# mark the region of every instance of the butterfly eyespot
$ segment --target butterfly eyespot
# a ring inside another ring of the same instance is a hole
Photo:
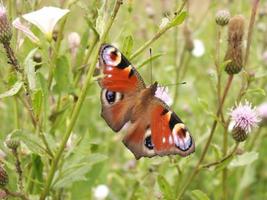
[[[111,91],[106,89],[104,89],[102,93],[102,99],[106,105],[111,105],[123,99],[123,94],[122,94],[118,92]]]
[[[176,124],[173,129],[172,134],[174,140],[175,146],[179,149],[183,151],[187,151],[192,145],[192,139],[189,133],[183,124]]]
[[[109,104],[113,104],[115,102],[116,98],[116,92],[111,91],[107,90],[105,95],[106,99]]]
[[[117,66],[121,61],[121,53],[113,47],[109,46],[108,46],[104,48],[102,55],[104,61],[106,65],[115,66]]]
[[[144,144],[148,149],[152,150],[154,147],[154,146],[151,139],[152,139],[151,136],[151,135],[147,137],[146,136],[144,143]]]

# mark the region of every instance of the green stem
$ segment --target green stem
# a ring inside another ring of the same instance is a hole
[[[149,40],[132,54],[129,58],[131,60],[132,60],[138,56],[147,48],[154,42],[159,38],[167,31],[173,27],[175,27],[170,23],[168,24],[158,31],[154,36],[154,37]],[[184,0],[182,4],[177,10],[175,13],[177,15],[179,15],[182,11],[187,1],[188,0]]]
[[[64,149],[67,141],[70,136],[71,133],[77,120],[82,105],[86,96],[87,90],[91,82],[96,64],[98,59],[98,53],[102,43],[104,42],[107,35],[115,19],[122,2],[121,0],[116,0],[116,2],[111,16],[106,24],[103,34],[102,34],[93,54],[92,61],[83,87],[76,105],[75,105],[73,113],[71,117],[70,122],[67,128],[60,145],[52,162],[51,168],[48,174],[48,177],[44,187],[44,189],[40,197],[40,200],[45,200],[45,199],[49,192],[58,164]]]
[[[250,19],[248,31],[247,40],[247,44],[245,56],[244,62],[244,66],[246,66],[248,62],[249,54],[252,38],[253,29],[255,21],[255,19],[259,3],[259,0],[255,0],[253,1],[253,5],[252,7]]]
[[[215,119],[212,126],[208,139],[200,157],[197,164],[196,165],[188,179],[186,179],[186,181],[183,185],[182,189],[181,189],[177,199],[181,199],[181,198],[186,190],[192,182],[195,177],[198,173],[199,172],[199,168],[201,164],[204,159],[209,147],[215,131],[216,130],[217,122],[218,122],[217,119]],[[228,81],[225,87],[221,102],[220,103],[217,110],[216,117],[219,117],[219,115],[222,109],[225,99],[227,95],[233,79],[233,75],[231,75],[228,77]]]
[[[203,165],[200,166],[200,168],[210,168],[210,167],[218,165],[233,157],[233,156],[238,148],[239,144],[238,141],[235,145],[235,146],[231,152],[227,155],[226,155],[221,159],[217,161]]]

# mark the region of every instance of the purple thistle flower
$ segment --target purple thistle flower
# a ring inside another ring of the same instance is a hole
[[[230,112],[231,120],[230,127],[234,129],[240,129],[244,131],[247,135],[250,131],[251,133],[251,129],[258,126],[257,124],[261,121],[258,113],[255,107],[253,108],[251,104],[247,101],[246,100],[244,105],[241,104],[241,103],[234,108],[231,109],[231,114]]]
[[[158,86],[156,91],[155,96],[165,102],[168,106],[172,105],[173,102],[172,99],[168,93],[168,88],[166,87]]]

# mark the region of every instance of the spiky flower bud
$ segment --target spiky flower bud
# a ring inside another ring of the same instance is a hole
[[[238,142],[242,142],[246,140],[248,136],[247,132],[241,128],[239,127],[235,127],[232,131],[232,136],[234,140]]]
[[[230,14],[228,10],[219,10],[216,14],[215,20],[218,25],[223,26],[227,25],[230,19]]]
[[[6,9],[0,2],[0,42],[3,43],[9,43],[11,39],[12,35],[12,32],[10,24],[7,18]]]
[[[0,188],[1,188],[5,187],[8,183],[9,182],[9,178],[7,173],[3,167],[1,165],[0,167]]]
[[[232,17],[229,22],[228,29],[228,46],[226,54],[224,60],[229,62],[226,65],[225,71],[229,74],[231,75],[239,73],[242,70],[243,66],[243,48],[242,44],[244,33],[244,27],[245,21],[243,16],[239,15]]]
[[[11,148],[9,149],[14,150],[18,148],[19,144],[20,144],[18,140],[14,139],[7,139],[9,140],[5,140],[7,141],[5,142],[8,148]]]

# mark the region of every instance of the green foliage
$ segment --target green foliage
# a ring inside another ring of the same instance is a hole
[[[1,114],[0,133],[0,161],[7,171],[9,178],[8,188],[15,196],[9,195],[10,199],[25,199],[23,195],[30,199],[40,199],[40,195],[45,193],[46,199],[77,199],[81,200],[96,199],[96,191],[99,185],[105,185],[108,189],[107,200],[163,199],[170,200],[178,199],[178,194],[183,199],[201,200],[216,199],[267,199],[266,186],[267,181],[266,168],[266,127],[261,124],[250,132],[247,139],[231,154],[231,148],[235,143],[231,136],[231,130],[229,126],[229,114],[232,108],[246,99],[256,107],[266,101],[267,82],[266,37],[267,14],[260,10],[265,7],[262,1],[259,7],[260,15],[256,17],[251,43],[248,61],[240,73],[234,76],[223,105],[219,110],[225,87],[229,78],[224,69],[230,60],[224,61],[228,40],[228,26],[220,27],[215,24],[215,13],[221,8],[229,9],[231,16],[238,14],[244,15],[247,26],[245,32],[249,32],[248,28],[252,5],[244,1],[191,1],[178,13],[184,1],[128,1],[124,0],[116,16],[111,14],[116,1],[93,1],[79,0],[51,1],[7,1],[8,19],[13,20],[21,15],[38,9],[44,6],[58,6],[71,10],[67,17],[57,23],[54,33],[55,39],[49,42],[39,29],[31,24],[30,29],[40,40],[40,44],[35,44],[20,31],[15,29],[10,46],[14,51],[11,57],[16,58],[22,71],[18,71],[6,55],[6,51],[1,43],[0,78],[0,110]],[[101,116],[100,88],[97,80],[103,76],[93,64],[97,61],[100,43],[110,43],[119,48],[127,58],[132,57],[131,62],[149,86],[151,80],[157,80],[162,86],[169,85],[170,96],[175,98],[171,108],[183,121],[194,138],[196,151],[187,157],[171,156],[135,159],[131,152],[120,142],[128,131],[124,129],[115,135]],[[205,53],[199,57],[195,56],[196,48],[192,51],[185,48],[188,42],[194,46],[196,38],[203,42]],[[17,154],[6,147],[5,141],[11,137],[20,141]],[[19,181],[18,162],[22,170],[22,189]],[[80,38],[69,38],[71,32],[77,32]],[[41,55],[41,64],[37,66],[36,53]],[[216,127],[209,144],[210,133],[215,123]],[[248,45],[247,35],[243,36]],[[151,78],[150,64],[153,68]]]

